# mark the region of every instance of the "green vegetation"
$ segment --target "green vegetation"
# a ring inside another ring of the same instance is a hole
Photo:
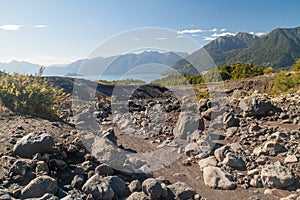
[[[263,74],[269,74],[274,73],[274,69],[270,66],[271,67],[268,67],[263,70]]]
[[[295,63],[291,69],[291,71],[300,71],[300,59],[298,59]]]
[[[4,74],[0,77],[0,97],[4,106],[14,111],[35,116],[44,117],[48,118],[51,117],[55,117],[58,113],[58,103],[69,95],[64,94],[62,90],[55,89],[46,82],[46,80],[41,77],[44,68],[41,67],[39,73],[34,76],[23,75],[16,73],[12,75]]]
[[[294,91],[299,90],[300,86],[300,59],[298,59],[292,67],[290,72],[288,71],[282,71],[277,74],[272,80],[273,87],[268,91],[271,93],[277,94],[293,92]]]
[[[210,70],[206,72],[203,76],[201,75],[170,75],[170,76],[151,82],[154,84],[158,84],[164,86],[176,85],[191,84],[199,84],[207,82],[218,82],[224,80],[234,80],[242,78],[246,78],[258,76],[264,74],[264,70],[261,67],[249,64],[241,63],[236,63],[228,65],[222,66],[221,66],[216,69]]]

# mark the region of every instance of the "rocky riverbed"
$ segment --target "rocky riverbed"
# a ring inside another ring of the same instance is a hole
[[[70,108],[66,108],[61,121],[52,121],[24,116],[8,111],[2,113],[0,119],[1,148],[0,179],[0,199],[105,199],[127,199],[131,200],[150,199],[231,199],[265,199],[300,200],[300,186],[299,182],[300,170],[300,93],[273,96],[255,91],[255,86],[251,88],[248,80],[246,90],[237,83],[218,99],[202,99],[198,101],[191,101],[187,98],[179,99],[168,90],[158,88],[141,90],[130,99],[114,101],[110,98],[104,98],[84,106],[77,105]],[[127,110],[119,109],[125,106]],[[109,92],[105,91],[102,97]],[[180,91],[185,92],[184,88]]]

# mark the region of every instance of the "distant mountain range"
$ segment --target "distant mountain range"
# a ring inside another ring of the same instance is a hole
[[[248,33],[239,33],[234,36],[229,35],[220,37],[212,41],[204,47],[217,66],[239,62],[247,63],[265,67],[271,66],[274,68],[287,68],[293,65],[296,60],[300,58],[300,27],[295,28],[278,28],[265,35],[258,37]],[[179,60],[173,67],[185,74],[194,74],[195,71],[191,64],[202,58],[203,58],[203,48],[189,55],[186,59]]]
[[[160,64],[170,66],[179,71],[185,74],[194,74],[199,72],[192,66],[197,64],[202,66],[202,71],[208,70],[213,61],[218,66],[239,62],[247,63],[257,65],[262,67],[285,68],[292,66],[295,61],[300,58],[300,27],[295,28],[279,28],[275,29],[269,33],[260,37],[247,33],[241,32],[235,35],[222,36],[212,41],[201,49],[189,55],[186,53],[178,53],[170,52],[162,53],[154,51],[147,51],[137,54],[132,53],[128,54],[104,58],[100,57],[89,59],[84,59],[65,65],[52,65],[45,68],[44,75],[58,75],[62,76],[69,75],[79,75],[83,74],[87,75],[110,74],[122,74],[127,71],[131,70],[137,66],[152,63]],[[33,74],[38,72],[40,65],[24,62],[13,61],[9,63],[0,63],[0,69],[10,73],[17,72],[25,74]],[[169,74],[172,70],[166,71],[164,67],[154,72],[156,73]]]
[[[124,73],[135,68],[137,66],[151,63],[160,64],[168,66],[172,66],[179,60],[187,56],[187,53],[181,53],[168,52],[162,53],[154,51],[146,51],[141,53],[137,54],[132,53],[118,56],[107,57],[107,58],[98,57],[90,59],[84,59],[71,63],[67,65],[55,65],[47,66],[43,74],[47,76],[52,75],[64,76],[83,75],[98,75],[102,74],[106,75],[113,74],[115,75]],[[17,72],[24,74],[33,74],[39,71],[40,65],[35,64],[27,62],[13,61],[9,63],[0,63],[0,70],[5,71],[10,73]],[[148,72],[152,72],[150,68]],[[161,73],[156,71],[153,73]]]

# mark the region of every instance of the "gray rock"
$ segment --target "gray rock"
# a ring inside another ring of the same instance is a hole
[[[298,162],[297,156],[293,155],[289,155],[285,158],[284,163],[286,164],[290,163],[294,163]]]
[[[109,180],[104,179],[100,176],[97,174],[96,174],[89,178],[87,182],[83,185],[82,190],[83,191],[87,194],[91,194],[94,199],[111,200],[112,200],[114,196],[114,192],[108,181]]]
[[[80,175],[75,175],[71,183],[71,185],[73,188],[77,188],[78,189],[82,188],[82,187],[84,183],[84,177]]]
[[[10,173],[11,172],[16,175],[20,175],[24,176],[26,173],[26,172],[29,168],[29,166],[27,162],[23,160],[18,160],[14,162],[10,169]]]
[[[56,159],[51,159],[49,162],[49,166],[52,170],[53,169],[61,171],[65,170],[68,166],[66,162],[62,160]]]
[[[55,194],[56,193],[58,188],[56,180],[48,176],[44,176],[41,176],[34,179],[21,191],[21,198],[25,199],[26,198],[37,198],[41,197],[47,193]]]
[[[294,184],[295,178],[290,170],[286,167],[279,165],[271,164],[273,165],[268,165],[262,169],[261,174],[261,178],[264,185],[264,186],[274,188],[283,188],[288,187]]]
[[[161,196],[163,192],[163,189],[161,185],[156,179],[152,178],[147,178],[142,184],[142,189],[144,193],[148,195],[151,199],[159,199]]]
[[[116,197],[120,197],[124,195],[126,189],[126,185],[124,181],[120,178],[117,176],[109,176],[104,178],[107,180],[108,180],[108,182],[112,188],[114,192],[115,196]]]
[[[188,134],[192,134],[195,130],[204,130],[204,122],[200,115],[195,114],[191,112],[181,112],[179,118],[179,119],[174,129],[174,133],[175,137],[177,137],[181,139],[187,139]]]
[[[228,190],[235,189],[236,186],[234,182],[233,181],[233,177],[229,174],[226,173],[218,167],[208,166],[203,169],[203,176],[205,185],[215,189],[221,189]]]
[[[189,156],[197,155],[199,152],[199,147],[198,143],[190,143],[185,146],[185,150],[184,150],[186,155]]]
[[[223,121],[224,125],[226,128],[233,127],[238,127],[239,125],[239,119],[234,117],[234,115],[230,113],[226,113],[224,116]]]
[[[223,146],[215,150],[214,155],[218,162],[219,160],[219,162],[223,161],[224,157],[225,158],[227,152],[229,152],[230,148],[231,147],[224,145],[226,146]]]
[[[128,186],[129,189],[131,193],[135,192],[139,192],[142,191],[142,186],[139,180],[133,180]]]
[[[54,144],[54,140],[52,136],[50,134],[43,132],[35,132],[29,134],[25,136],[19,141],[15,144],[13,150],[13,154],[22,157],[26,158],[30,158],[37,153],[43,153],[49,151],[50,151]]]
[[[113,175],[114,171],[111,167],[106,164],[100,164],[100,165],[96,167],[95,172],[96,173],[100,175],[107,176]]]
[[[178,200],[184,200],[193,199],[196,193],[196,191],[192,188],[186,184],[181,182],[177,182],[177,183],[172,184],[168,186],[168,190],[169,189],[171,193],[171,197],[172,197]]]
[[[127,159],[126,152],[118,147],[109,140],[101,137],[97,137],[93,136],[94,141],[91,145],[91,153],[100,161],[117,170],[122,170],[124,166],[125,160]]]
[[[230,152],[228,154],[227,152],[225,159],[223,161],[224,164],[233,168],[233,169],[240,170],[245,170],[246,168],[246,166],[243,160],[237,157],[238,156]]]
[[[106,130],[102,133],[102,137],[105,138],[106,138],[112,142],[113,144],[117,145],[117,139],[115,135],[114,129],[112,128],[108,128],[110,129]]]
[[[49,172],[49,168],[46,162],[44,161],[39,161],[36,163],[36,167],[35,170],[37,173],[41,173],[48,174]]]
[[[149,200],[148,196],[143,192],[134,192],[126,199],[129,200]]]
[[[215,157],[214,156],[210,156],[210,157],[202,159],[198,162],[199,167],[200,165],[200,169],[202,172],[203,168],[210,166],[217,166],[217,161]]]
[[[271,155],[277,155],[279,153],[286,152],[287,150],[284,146],[279,143],[275,141],[269,141],[265,142],[265,143],[263,147],[263,151],[270,153],[268,154]]]
[[[270,102],[266,100],[262,101],[263,100],[259,100],[255,97],[246,97],[240,101],[239,106],[244,112],[244,116],[252,116],[259,117],[266,116],[271,111],[275,109],[275,108]]]

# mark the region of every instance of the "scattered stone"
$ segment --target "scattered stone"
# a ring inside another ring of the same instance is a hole
[[[48,174],[49,172],[49,168],[46,162],[44,161],[39,161],[36,163],[36,167],[35,171],[38,173],[44,174]]]
[[[242,170],[242,171],[246,169],[246,166],[243,160],[237,157],[238,156],[230,152],[228,154],[227,152],[225,159],[223,161],[224,164],[237,170]]]
[[[270,112],[271,111],[275,109],[275,108],[272,104],[272,103],[267,100],[260,100],[254,97],[246,97],[240,101],[239,106],[244,112],[244,116],[247,117],[249,116],[260,117],[268,115]]]
[[[228,174],[219,168],[218,167],[208,166],[203,169],[203,176],[205,185],[215,189],[221,189],[228,190],[235,189],[236,186],[234,182],[233,181],[233,177],[229,174]]]
[[[295,178],[290,170],[286,167],[280,165],[276,165],[275,164],[271,165],[268,165],[262,169],[261,174],[261,178],[264,185],[264,186],[274,188],[283,188],[288,187],[294,184]]]
[[[177,137],[181,139],[187,139],[188,134],[192,134],[195,130],[204,130],[204,122],[200,115],[195,114],[191,112],[181,112],[179,118],[179,119],[174,129],[174,133],[175,137]]]
[[[48,176],[44,175],[45,176],[41,176],[34,179],[21,191],[21,198],[25,199],[28,198],[38,198],[43,196],[44,194],[49,193],[54,194],[56,193],[58,188],[56,180]]]
[[[285,164],[294,163],[298,162],[297,156],[293,155],[289,155],[285,158],[284,162]]]
[[[26,173],[26,172],[29,168],[29,166],[27,162],[23,160],[17,160],[17,162],[16,160],[12,166],[11,165],[10,172],[11,172],[16,175],[20,175],[24,176]]]
[[[126,185],[124,181],[120,178],[117,176],[109,176],[104,178],[107,180],[108,180],[109,185],[111,186],[114,192],[115,196],[116,197],[120,197],[124,195],[126,189]]]
[[[181,182],[177,182],[177,183],[172,184],[168,186],[169,191],[170,189],[171,195],[168,196],[172,196],[170,197],[180,200],[194,199],[192,198],[195,196],[196,192],[195,190],[186,184]]]
[[[139,192],[142,191],[142,186],[139,180],[133,180],[128,186],[129,189],[131,193],[135,192]]]
[[[22,157],[26,158],[30,158],[37,153],[43,153],[51,150],[52,146],[54,145],[54,141],[53,137],[49,134],[44,132],[35,132],[29,134],[25,136],[19,141],[15,144],[13,150],[13,154]]]
[[[263,151],[269,152],[270,155],[277,155],[279,153],[286,152],[287,150],[284,146],[275,141],[268,141],[264,144],[263,149]]]
[[[142,189],[144,193],[150,197],[150,199],[159,199],[161,196],[163,192],[163,189],[161,185],[157,180],[153,178],[148,178],[150,179],[146,179],[142,184]]]
[[[210,156],[210,157],[202,159],[198,162],[199,167],[200,165],[200,169],[202,172],[203,168],[210,166],[217,166],[217,161],[215,157],[214,156]]]
[[[114,192],[107,179],[103,179],[102,177],[97,174],[96,174],[87,180],[87,182],[83,185],[82,190],[87,194],[91,194],[91,196],[95,199],[112,200],[114,196]]]
[[[225,128],[234,127],[238,127],[239,125],[239,119],[235,118],[234,115],[230,114],[232,113],[228,113],[224,115],[223,121]]]
[[[143,192],[134,192],[126,199],[129,200],[149,200],[149,197]]]
[[[71,185],[73,188],[77,188],[78,189],[82,188],[82,187],[84,183],[84,177],[83,177],[79,175],[75,175],[71,183]]]
[[[96,173],[100,175],[107,176],[113,175],[114,171],[111,167],[106,164],[103,164],[99,165],[97,168],[96,166],[95,173]]]

